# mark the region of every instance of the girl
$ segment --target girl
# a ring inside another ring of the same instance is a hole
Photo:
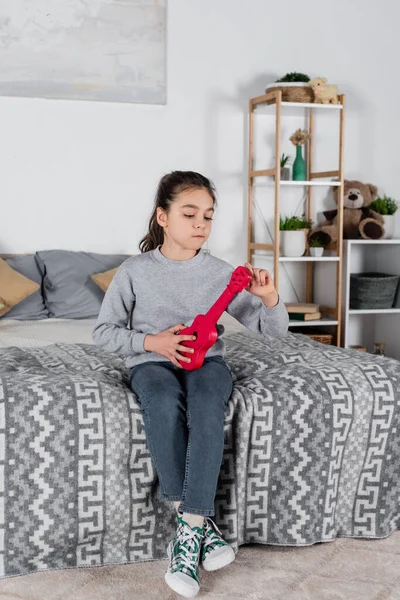
[[[214,515],[214,502],[224,447],[224,415],[232,389],[232,374],[224,359],[223,327],[219,326],[219,338],[208,351],[201,368],[190,372],[183,369],[178,361],[191,361],[179,353],[188,350],[181,342],[195,338],[179,334],[180,330],[191,324],[196,314],[205,314],[227,286],[234,268],[228,263],[213,256],[201,248],[209,237],[216,204],[215,188],[207,178],[195,172],[176,171],[161,177],[147,234],[140,243],[141,254],[131,257],[120,266],[105,296],[93,334],[93,340],[107,350],[125,355],[130,374],[130,387],[137,396],[142,411],[149,450],[159,479],[161,496],[174,503],[177,511],[177,534],[167,547],[169,565],[164,579],[173,590],[186,597],[194,597],[200,589],[199,561],[207,571],[220,568],[235,560],[234,552],[210,517]],[[252,331],[268,339],[283,336],[288,329],[288,314],[268,272],[245,263],[253,277],[247,288],[235,296],[226,311]]]

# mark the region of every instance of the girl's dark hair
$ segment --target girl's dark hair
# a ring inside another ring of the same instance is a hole
[[[163,228],[157,222],[157,208],[160,207],[167,213],[169,212],[171,205],[178,194],[188,189],[203,188],[208,191],[213,201],[215,207],[216,203],[216,192],[214,184],[206,177],[196,172],[190,171],[174,171],[163,176],[159,182],[155,198],[154,209],[149,222],[149,231],[139,244],[139,248],[142,253],[150,251],[163,244],[164,238]]]

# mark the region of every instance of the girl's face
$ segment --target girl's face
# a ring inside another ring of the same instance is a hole
[[[213,199],[205,188],[196,188],[187,190],[178,194],[172,203],[168,214],[160,208],[157,209],[157,222],[164,228],[164,241],[172,242],[186,249],[198,250],[207,240],[211,231],[211,226],[214,210]]]

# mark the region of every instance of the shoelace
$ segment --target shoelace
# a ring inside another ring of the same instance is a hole
[[[203,539],[203,549],[205,549],[212,544],[216,544],[225,545],[225,543],[218,539],[215,533],[214,528],[222,538],[221,532],[217,526],[213,521],[211,526],[211,522],[207,520],[207,524],[204,529],[207,529],[207,533],[205,530],[205,535]]]
[[[185,527],[179,536],[179,540],[181,548],[182,553],[181,557],[181,561],[185,567],[189,570],[193,570],[195,564],[196,564],[199,552],[199,546],[196,540],[199,534],[192,530]],[[183,547],[181,546],[186,545]]]

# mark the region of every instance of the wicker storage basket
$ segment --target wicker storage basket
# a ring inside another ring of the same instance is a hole
[[[282,92],[282,101],[289,102],[310,103],[314,103],[314,93],[312,89],[308,84],[304,83],[301,84],[297,83],[289,83],[285,84],[281,83],[272,84],[265,89],[266,93],[281,90]],[[272,101],[269,101],[268,104],[272,104]]]
[[[392,275],[383,273],[367,272],[368,273],[350,274],[350,309],[386,309],[391,308],[394,304],[400,277],[399,275]]]
[[[331,345],[333,341],[333,335],[329,334],[314,334],[306,333],[303,335],[306,335],[311,338],[311,339],[320,343],[325,344]]]

